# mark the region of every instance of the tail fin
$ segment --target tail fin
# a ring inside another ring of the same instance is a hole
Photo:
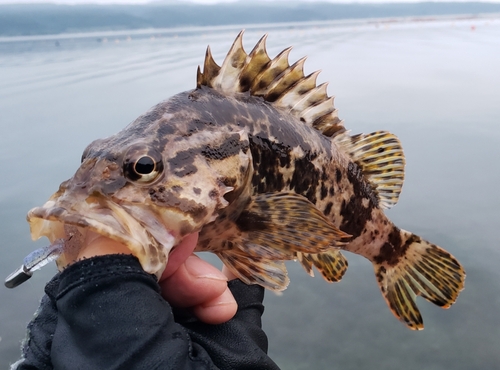
[[[416,330],[423,330],[423,321],[420,313],[416,305],[416,296],[420,295],[427,300],[443,308],[449,308],[456,300],[460,292],[464,288],[465,272],[462,266],[453,256],[443,249],[435,245],[425,241],[413,234],[395,227],[389,238],[388,242],[382,247],[380,255],[374,258],[374,269],[380,288],[385,299],[394,315],[411,329]],[[388,251],[396,251],[400,253],[392,253],[389,259]]]

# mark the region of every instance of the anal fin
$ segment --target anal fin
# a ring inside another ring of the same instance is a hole
[[[341,280],[347,269],[348,265],[347,260],[339,250],[333,248],[326,252],[317,254],[297,253],[297,257],[299,261],[310,276],[314,276],[313,265],[318,270],[326,281],[331,282],[337,282]]]

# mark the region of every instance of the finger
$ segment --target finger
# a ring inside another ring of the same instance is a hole
[[[194,255],[192,255],[168,278],[160,282],[163,297],[173,306],[178,307],[190,307],[199,305],[212,300],[221,295],[227,289],[227,279],[222,272],[213,266]]]
[[[193,307],[192,310],[193,314],[200,320],[209,324],[221,324],[231,319],[236,313],[238,306],[229,288],[225,288],[227,289],[219,296],[198,306]]]
[[[179,245],[177,245],[169,255],[167,265],[160,279],[160,282],[174,273],[179,267],[192,253],[196,246],[198,239],[198,233],[194,233],[186,236]]]
[[[228,280],[233,280],[239,278],[225,265],[223,265],[222,271],[225,276],[226,276]]]

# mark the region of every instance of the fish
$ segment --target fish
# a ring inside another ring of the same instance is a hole
[[[56,263],[61,270],[75,259],[88,232],[95,232],[125,244],[138,259],[145,271],[159,277],[167,265],[169,253],[189,234],[200,233],[196,250],[215,253],[237,277],[247,284],[258,284],[272,291],[282,291],[290,284],[285,261],[297,260],[312,277],[316,269],[327,282],[339,282],[349,266],[344,252],[356,253],[371,261],[379,288],[392,313],[411,330],[423,329],[423,322],[415,297],[420,296],[442,308],[450,308],[464,287],[465,270],[455,257],[440,247],[394,225],[383,212],[398,202],[402,190],[406,162],[400,140],[388,131],[351,134],[340,119],[332,97],[327,95],[327,83],[317,84],[318,71],[304,75],[305,57],[290,65],[288,47],[271,60],[266,50],[267,35],[263,36],[249,54],[243,49],[243,31],[238,34],[221,66],[216,63],[208,46],[202,68],[197,69],[196,87],[159,103],[114,135],[93,141],[83,152],[80,165],[73,177],[64,182],[43,206],[31,209],[27,214],[32,239],[46,237],[59,248]]]

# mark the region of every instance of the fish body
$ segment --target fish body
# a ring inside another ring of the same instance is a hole
[[[197,250],[214,252],[245,283],[261,285],[272,290],[283,290],[289,284],[284,261],[297,259],[312,276],[314,266],[327,281],[340,281],[348,266],[343,250],[362,255],[372,261],[381,291],[392,312],[411,329],[421,329],[423,325],[415,300],[417,294],[446,309],[455,301],[464,284],[465,272],[456,259],[447,252],[411,233],[398,228],[384,215],[384,210],[396,204],[403,184],[405,160],[399,139],[385,131],[350,136],[326,92],[326,84],[316,86],[317,72],[303,76],[303,59],[289,66],[287,49],[271,60],[265,50],[266,37],[262,38],[249,55],[244,50],[240,33],[220,68],[214,61],[208,48],[202,72],[198,69],[196,89],[178,94],[156,105],[117,134],[91,143],[83,153],[81,166],[72,178],[64,182],[44,206],[32,209],[28,215],[33,239],[46,235],[50,240],[71,239],[71,245],[59,256],[58,265],[61,269],[73,260],[89,229],[126,244],[148,272],[159,276],[165,267],[170,252],[188,233],[201,232]]]

